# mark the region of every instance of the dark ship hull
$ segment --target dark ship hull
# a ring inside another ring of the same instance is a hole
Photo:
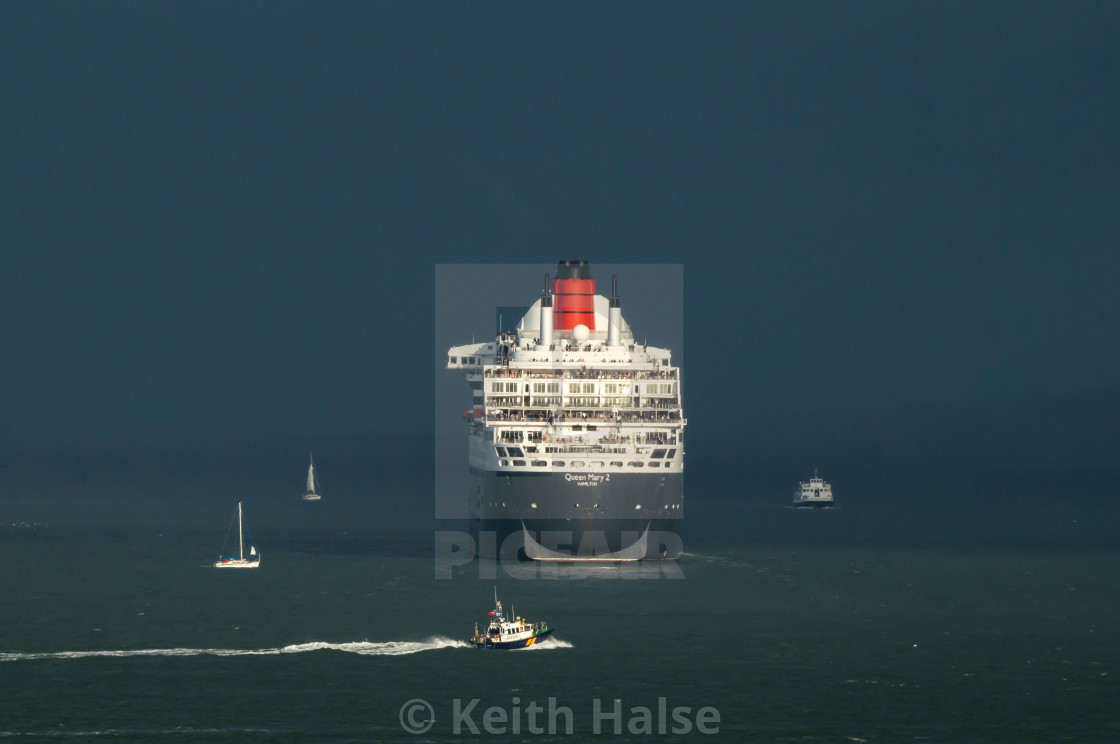
[[[679,533],[683,512],[683,473],[654,474],[549,472],[545,473],[482,472],[472,471],[474,486],[470,501],[470,530],[480,556],[490,558],[572,561],[623,561],[678,558],[683,549]]]

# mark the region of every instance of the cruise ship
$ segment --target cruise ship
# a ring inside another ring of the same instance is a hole
[[[479,556],[548,561],[629,561],[678,558],[683,548],[679,530],[684,511],[684,418],[681,403],[681,375],[668,349],[638,343],[622,315],[615,274],[609,298],[596,293],[596,281],[586,260],[560,261],[553,279],[545,273],[543,292],[511,331],[500,331],[489,341],[450,348],[446,368],[464,373],[473,393],[473,405],[465,414],[471,487],[468,499],[469,525]]]

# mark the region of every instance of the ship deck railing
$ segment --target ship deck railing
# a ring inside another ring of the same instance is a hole
[[[594,411],[589,415],[582,413],[552,415],[544,411],[520,410],[512,413],[501,410],[486,410],[486,423],[558,423],[562,424],[605,423],[630,423],[675,424],[683,421],[678,408],[652,409],[637,413],[604,414],[596,415]]]
[[[663,432],[655,432],[637,433],[633,435],[596,437],[575,435],[546,435],[542,437],[525,437],[521,431],[505,431],[494,439],[495,443],[536,445],[543,446],[609,447],[614,444],[626,447],[637,445],[676,444],[676,436]]]
[[[500,366],[484,368],[484,377],[504,378],[565,379],[600,379],[623,380],[631,379],[644,380],[656,379],[663,380],[675,380],[678,376],[677,368],[647,371],[642,370],[626,372],[594,369],[574,369],[541,371],[537,370],[515,369]]]
[[[611,448],[595,445],[568,445],[564,446],[549,446],[545,447],[544,454],[548,455],[565,454],[578,454],[582,455],[599,454],[617,454],[622,455],[633,454],[634,450],[627,448]]]
[[[614,413],[600,409],[583,410],[572,409],[567,413],[555,414],[547,407],[525,407],[494,404],[488,401],[485,405],[487,419],[503,419],[511,421],[530,421],[552,423],[613,422],[656,421],[675,420],[680,414],[680,406],[653,406],[645,408],[627,408]]]
[[[532,395],[530,405],[521,404],[524,394],[486,396],[484,402],[487,409],[510,410],[539,413],[547,415],[553,413],[555,408],[561,408],[570,416],[583,417],[591,415],[608,416],[616,415],[610,410],[616,406],[596,405],[579,406],[574,404],[562,408],[559,403],[533,402],[544,396]],[[639,405],[617,406],[620,414],[637,413],[648,411],[667,411],[676,410],[681,407],[673,395],[664,396],[641,396],[643,403]],[[601,395],[590,395],[581,397],[627,398],[632,397],[627,395],[619,396],[608,393]],[[560,395],[548,396],[560,399]],[[580,397],[573,394],[573,398]]]

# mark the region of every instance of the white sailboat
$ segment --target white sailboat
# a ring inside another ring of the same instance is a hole
[[[308,471],[307,478],[306,489],[301,498],[306,501],[318,501],[322,498],[318,491],[318,485],[314,471],[313,458],[311,458]],[[309,452],[309,458],[311,457]]]
[[[252,542],[251,535],[249,539],[250,553],[246,558],[244,551],[244,535],[242,509],[242,502],[238,502],[237,516],[239,537],[239,552],[235,555],[221,555],[218,561],[214,563],[214,567],[223,568],[257,568],[260,564],[260,556]]]

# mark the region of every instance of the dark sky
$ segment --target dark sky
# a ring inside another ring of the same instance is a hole
[[[594,264],[683,264],[688,410],[694,447],[706,437],[734,460],[740,448],[774,454],[792,447],[873,457],[997,458],[1014,463],[1102,464],[1114,460],[1120,402],[1119,300],[1120,6],[1113,2],[811,3],[398,3],[280,2],[0,2],[0,447],[182,446],[379,433],[431,434],[435,267],[456,263],[536,265],[524,304],[538,296],[539,279],[559,258],[585,258]],[[495,301],[485,286],[463,295],[490,319]],[[823,421],[807,443],[797,440],[812,415]]]

